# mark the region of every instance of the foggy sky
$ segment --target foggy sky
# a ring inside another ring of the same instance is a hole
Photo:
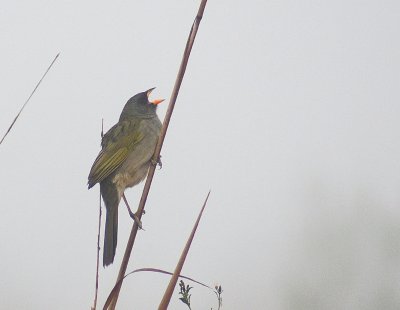
[[[399,118],[400,60],[400,4],[396,1],[209,1],[196,40],[162,152],[163,169],[156,171],[143,220],[144,231],[139,232],[128,270],[145,267],[173,270],[208,190],[212,190],[209,202],[183,270],[184,274],[211,285],[218,283],[223,286],[223,309],[398,309],[400,305],[400,131]],[[0,131],[2,135],[55,55],[61,51],[60,57],[0,148],[1,190],[0,263],[0,309],[90,309],[94,295],[99,186],[88,191],[86,184],[90,168],[100,148],[101,118],[107,130],[116,123],[123,106],[132,95],[155,86],[154,96],[169,99],[189,31],[199,5],[198,1],[5,1],[0,11],[2,50],[0,60]],[[117,309],[156,309],[169,279],[166,275],[141,273],[127,278],[122,289]],[[101,270],[98,306],[102,306],[115,281],[132,223],[121,204],[116,259],[112,266]],[[217,309],[213,292],[193,284],[192,309]],[[132,206],[139,202],[142,185],[125,192]],[[178,299],[177,288],[170,309],[186,309]],[[159,106],[160,119],[165,115],[168,100]]]

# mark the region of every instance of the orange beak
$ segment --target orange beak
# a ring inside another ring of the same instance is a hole
[[[151,103],[155,105],[157,105],[164,101],[166,99],[154,99],[150,101],[149,99],[150,104]],[[149,89],[147,92],[147,96],[149,97],[151,93],[155,88],[156,87]]]
[[[155,105],[157,105],[164,101],[166,99],[155,99],[151,101],[149,101],[149,102]]]

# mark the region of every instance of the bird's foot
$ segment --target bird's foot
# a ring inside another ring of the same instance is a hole
[[[151,164],[156,167],[157,167],[157,164],[160,168],[161,169],[162,169],[162,165],[161,156],[160,154],[157,160],[154,160],[152,157],[151,162]]]
[[[138,229],[144,230],[142,223],[139,217],[136,213],[133,213],[126,198],[125,194],[123,194],[122,197],[127,207],[128,212],[130,216],[138,226],[140,228]],[[143,209],[142,214],[142,215],[146,213],[145,212]]]
[[[138,226],[140,228],[138,229],[145,230],[143,227],[142,223],[137,214],[130,211],[128,211],[130,216]],[[144,212],[143,213],[144,215]]]

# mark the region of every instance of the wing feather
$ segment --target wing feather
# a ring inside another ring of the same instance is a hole
[[[116,124],[105,134],[102,140],[102,149],[98,155],[90,171],[88,179],[88,184],[89,188],[100,182],[116,170],[126,160],[128,156],[139,142],[143,139],[143,135],[138,130],[139,125],[138,120],[131,120],[129,121],[124,121]]]

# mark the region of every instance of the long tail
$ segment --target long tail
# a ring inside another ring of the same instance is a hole
[[[120,200],[117,189],[114,184],[106,180],[100,183],[102,196],[106,206],[106,218],[104,239],[103,256],[103,267],[107,266],[113,263],[114,257],[116,252],[118,229],[118,207]]]
[[[103,266],[107,266],[113,263],[114,258],[116,251],[117,242],[118,226],[118,205],[114,208],[107,209],[105,228],[104,242],[103,253]]]

